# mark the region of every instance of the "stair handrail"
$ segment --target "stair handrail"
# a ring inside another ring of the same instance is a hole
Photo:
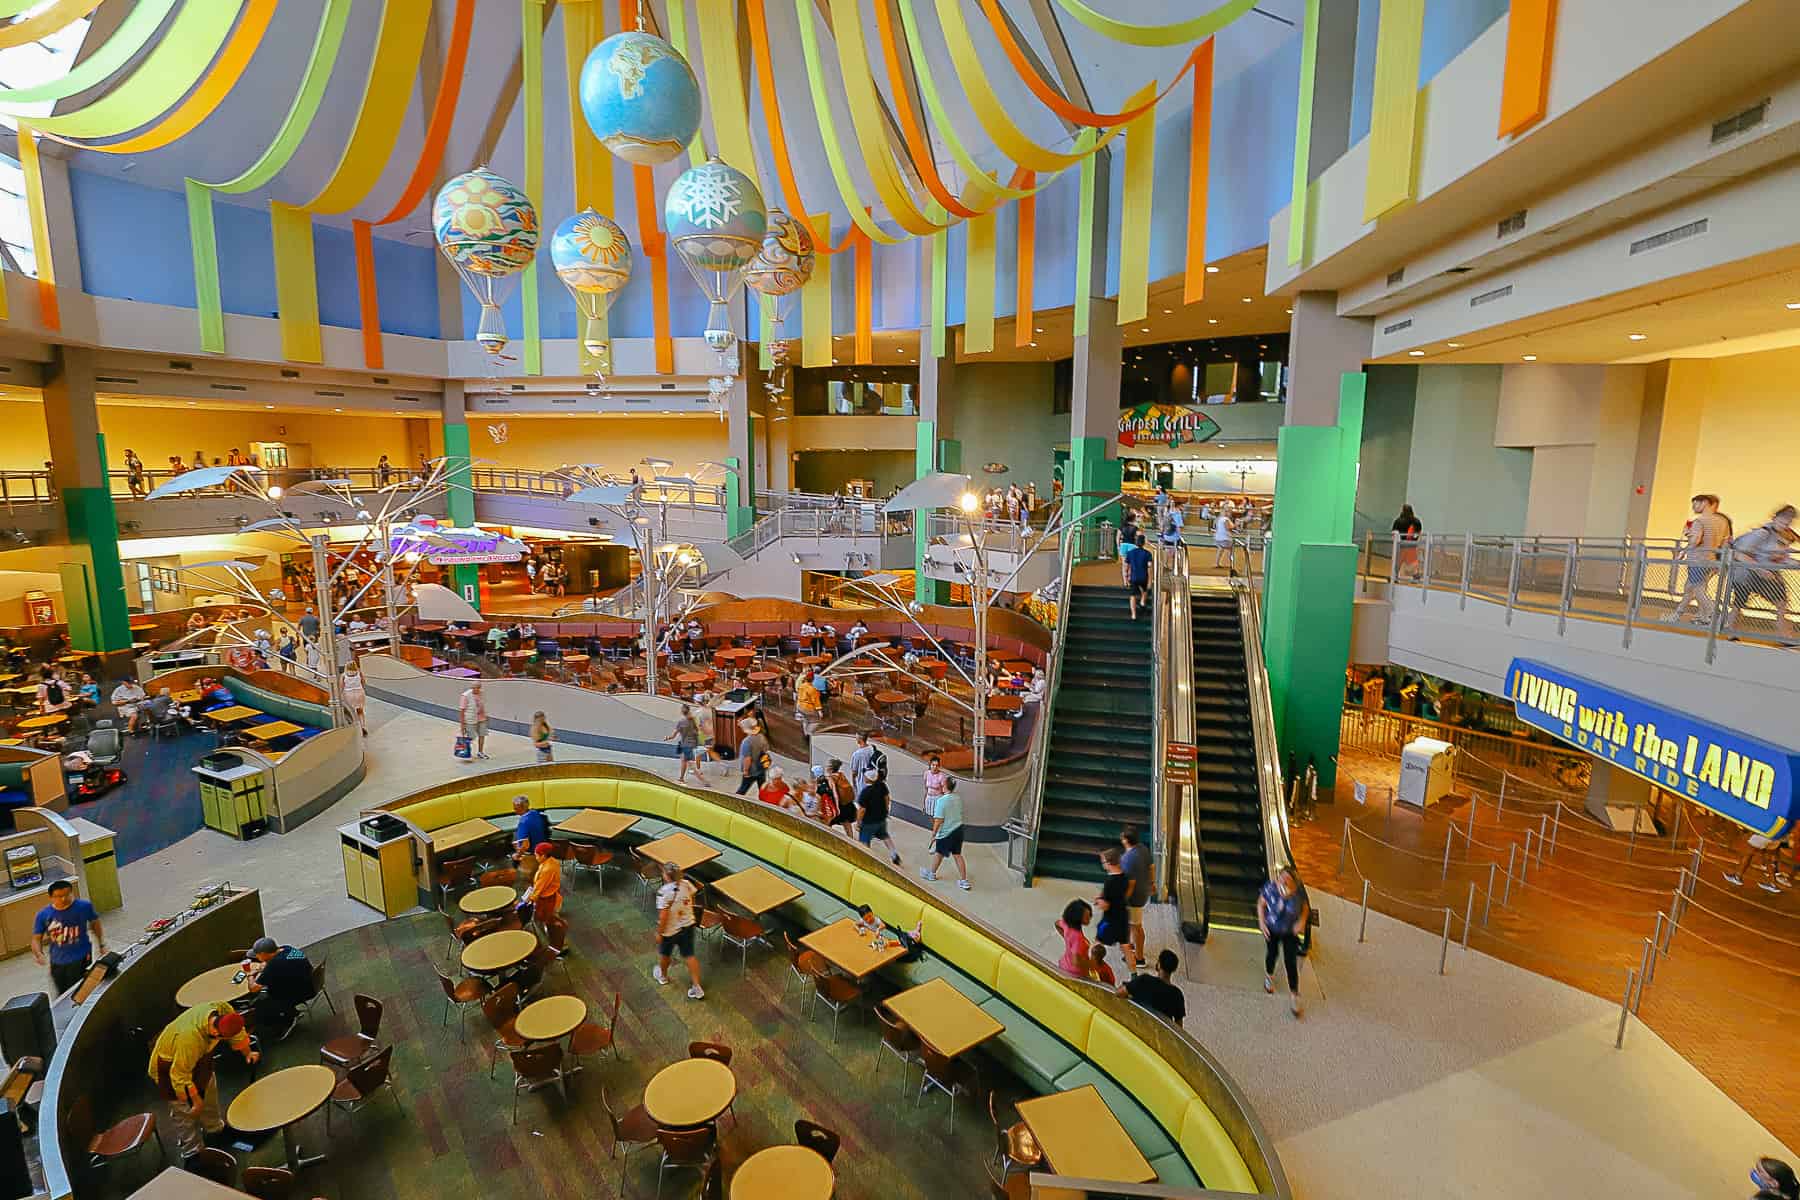
[[[1255,563],[1247,546],[1239,544],[1237,554],[1242,556],[1242,573],[1234,567],[1232,585],[1238,600],[1257,765],[1257,776],[1266,867],[1269,879],[1282,869],[1294,868],[1282,771],[1263,647],[1259,589],[1250,582],[1254,575]]]
[[[1056,616],[1051,632],[1051,646],[1048,661],[1048,685],[1028,752],[1028,780],[1021,797],[1019,812],[1005,824],[1008,840],[1008,867],[1022,874],[1023,885],[1029,887],[1034,876],[1046,776],[1047,757],[1054,711],[1061,684],[1065,642],[1071,607],[1072,574],[1077,556],[1076,547],[1077,537],[1066,536],[1061,539]],[[1019,861],[1014,861],[1014,846],[1020,849]]]
[[[1163,891],[1176,905],[1184,936],[1204,941],[1210,904],[1196,812],[1197,788],[1191,783],[1174,783],[1168,776],[1168,748],[1171,743],[1195,744],[1193,659],[1192,590],[1186,549],[1182,548],[1171,557],[1163,587],[1158,592],[1160,638],[1152,645],[1157,685],[1154,713],[1152,813],[1159,849],[1158,878],[1163,881]]]

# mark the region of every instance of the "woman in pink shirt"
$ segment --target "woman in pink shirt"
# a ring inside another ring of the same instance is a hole
[[[1086,901],[1076,899],[1070,901],[1056,924],[1056,929],[1063,939],[1064,950],[1058,966],[1064,973],[1075,978],[1089,978],[1092,969],[1091,952],[1083,929],[1092,917],[1092,908]]]
[[[937,799],[944,794],[949,776],[941,767],[941,760],[937,754],[932,754],[928,761],[928,767],[923,777],[925,806],[924,810],[928,817],[934,813]]]

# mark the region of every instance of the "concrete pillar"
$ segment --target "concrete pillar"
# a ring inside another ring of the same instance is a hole
[[[465,402],[465,384],[458,380],[446,380],[443,385],[443,444],[449,472],[449,489],[446,501],[446,514],[454,525],[467,528],[475,523],[475,508],[471,474],[471,449]],[[480,572],[477,564],[454,564],[449,569],[450,586],[468,602],[480,608]]]
[[[69,179],[69,166],[66,156],[70,151],[59,145],[40,139],[40,167],[54,278],[59,289],[78,293],[84,289],[78,247],[78,234]]]
[[[956,370],[953,347],[946,347],[951,351],[941,358],[921,353],[915,452],[916,478],[922,478],[936,471],[961,472],[961,442],[954,437],[954,394]],[[949,594],[949,584],[945,581],[927,579],[924,574],[924,560],[928,537],[926,513],[915,515],[915,595],[922,603],[945,604]],[[922,351],[930,345],[927,329],[921,336]],[[929,269],[929,257],[925,255],[927,273]]]
[[[107,476],[106,450],[98,423],[93,350],[61,345],[46,370],[43,397],[53,484],[64,508],[69,538],[69,557],[60,567],[72,649],[119,657],[117,663],[107,661],[108,674],[126,666],[132,649],[128,607],[118,543],[117,519]]]
[[[1336,293],[1308,292],[1295,296],[1290,327],[1290,374],[1285,425],[1333,426],[1337,424],[1340,382],[1345,372],[1360,372],[1371,350],[1373,323],[1371,319],[1338,317]]]
[[[727,493],[726,497],[727,537],[734,537],[749,530],[755,522],[755,481],[757,476],[756,423],[750,404],[751,386],[761,387],[760,380],[752,380],[753,364],[746,363],[749,374],[738,376],[726,397],[727,455],[724,461],[727,468]]]
[[[1117,302],[1097,293],[1073,298],[1076,306],[1085,306],[1086,332],[1074,337],[1071,403],[1070,454],[1063,480],[1065,494],[1098,493],[1064,506],[1065,519],[1088,511],[1121,489],[1123,472],[1116,456],[1122,363],[1122,332],[1118,323]],[[1095,193],[1090,292],[1103,292],[1107,275],[1109,188],[1100,185]],[[1109,512],[1103,519],[1118,522],[1117,512]]]

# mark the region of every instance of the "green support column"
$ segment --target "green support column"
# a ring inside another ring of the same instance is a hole
[[[727,469],[726,485],[727,489],[727,537],[735,537],[746,532],[755,524],[754,475],[754,439],[746,443],[744,456],[728,456],[722,460]]]
[[[109,485],[95,487],[64,487],[61,493],[73,559],[60,565],[72,649],[95,653],[130,652],[132,644],[118,536],[116,513]],[[100,464],[106,462],[104,437],[95,435]]]
[[[1279,430],[1273,527],[1265,559],[1264,646],[1276,731],[1284,759],[1291,756],[1301,765],[1314,760],[1324,787],[1334,782],[1354,598],[1355,546],[1352,539],[1357,466],[1361,436],[1366,378],[1361,372],[1345,372],[1340,379],[1338,421],[1335,426],[1286,425]]]
[[[1122,489],[1122,464],[1118,459],[1108,457],[1109,439],[1102,437],[1076,437],[1071,439],[1070,454],[1064,473],[1064,516],[1066,521],[1071,521],[1103,504],[1107,498],[1115,495]],[[1117,524],[1119,517],[1115,507],[1096,519]],[[1096,495],[1083,495],[1079,493],[1100,493]]]
[[[960,473],[961,445],[959,440],[937,438],[938,423],[921,418],[916,425],[915,478],[923,478],[935,472]],[[924,568],[925,552],[928,542],[927,513],[914,513],[915,560],[915,599],[926,604],[947,604],[950,584],[946,581],[926,578]]]
[[[446,500],[446,510],[451,523],[459,527],[471,527],[476,518],[471,475],[471,453],[469,427],[466,423],[446,421],[444,425],[444,449],[449,487]],[[448,569],[453,590],[479,608],[481,604],[480,591],[480,570],[478,564],[454,564]]]

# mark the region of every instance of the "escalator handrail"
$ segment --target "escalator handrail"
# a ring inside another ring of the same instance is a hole
[[[1060,689],[1065,644],[1072,606],[1072,574],[1077,556],[1077,541],[1083,535],[1079,517],[1062,538],[1056,620],[1052,628],[1052,644],[1048,667],[1048,688],[1042,704],[1030,751],[1029,778],[1022,802],[1022,810],[1012,832],[1024,839],[1023,880],[1028,887],[1034,877],[1046,777],[1046,766],[1056,701]]]
[[[1170,575],[1164,614],[1166,637],[1159,640],[1156,658],[1162,682],[1157,695],[1157,710],[1164,714],[1162,734],[1155,747],[1156,787],[1155,796],[1159,806],[1168,802],[1172,820],[1159,811],[1157,827],[1163,852],[1159,875],[1177,908],[1180,927],[1203,940],[1209,917],[1209,894],[1196,810],[1197,787],[1181,784],[1172,798],[1167,771],[1167,747],[1170,742],[1194,744],[1195,736],[1191,583],[1185,553],[1177,557]]]
[[[1232,582],[1238,598],[1257,763],[1258,786],[1266,865],[1269,879],[1282,869],[1293,867],[1287,809],[1266,664],[1263,652],[1259,589],[1253,581],[1254,560],[1249,547],[1240,541],[1233,556],[1243,564],[1241,573],[1234,572]]]

